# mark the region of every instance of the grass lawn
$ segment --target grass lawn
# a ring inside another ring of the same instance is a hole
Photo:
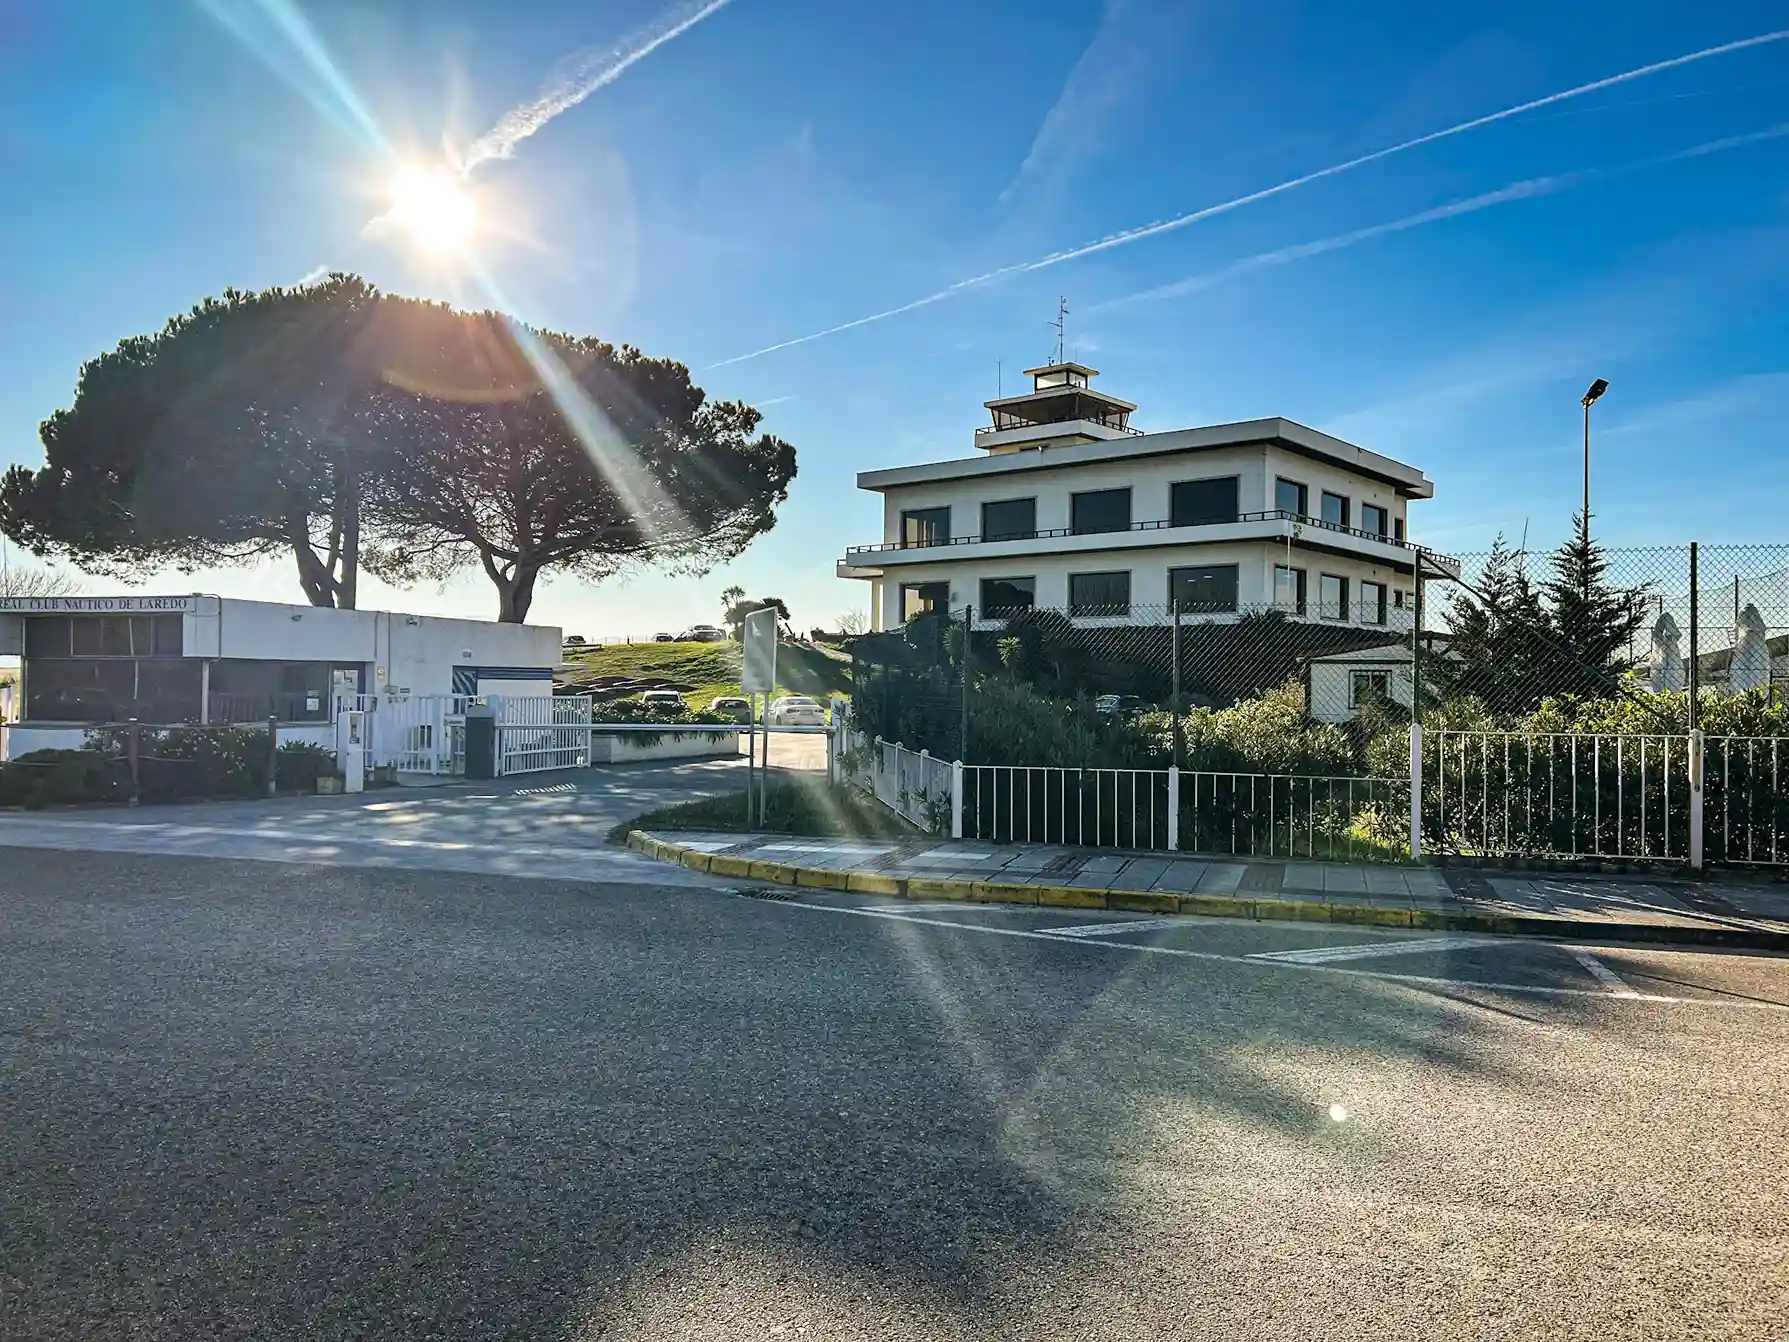
[[[741,646],[735,642],[689,643],[643,643],[596,646],[564,655],[567,669],[559,672],[558,683],[570,687],[582,686],[601,676],[658,677],[692,686],[683,696],[692,709],[706,709],[716,696],[740,694]],[[808,694],[824,702],[830,695],[850,696],[852,663],[848,655],[836,655],[786,643],[777,649],[778,693]]]
[[[861,838],[898,838],[915,836],[922,832],[858,790],[816,779],[773,783],[767,793],[767,820],[762,828],[774,832],[813,836]],[[609,838],[620,843],[631,829],[657,832],[681,830],[749,831],[761,828],[747,822],[744,791],[656,809],[631,819],[612,830]]]

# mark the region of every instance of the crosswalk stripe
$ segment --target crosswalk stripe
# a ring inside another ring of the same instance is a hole
[[[1460,950],[1503,944],[1505,939],[1493,937],[1442,937],[1425,939],[1381,941],[1372,943],[1256,953],[1249,959],[1306,964],[1316,964],[1359,959]]]
[[[1115,936],[1133,932],[1155,930],[1184,924],[1183,920],[1161,918],[1157,919],[1139,919],[1046,929],[1040,929],[1044,934],[1068,938],[1081,938]]]

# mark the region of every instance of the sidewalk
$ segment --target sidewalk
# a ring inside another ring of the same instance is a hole
[[[1603,876],[1505,874],[1477,869],[1395,867],[1364,864],[1229,859],[926,839],[885,841],[720,833],[632,831],[627,843],[638,852],[716,875],[878,895],[1254,918],[1728,946],[1789,951],[1789,889],[1759,885]]]

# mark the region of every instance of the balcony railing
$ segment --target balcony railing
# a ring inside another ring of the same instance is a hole
[[[1006,425],[983,425],[974,430],[975,436],[979,437],[1025,429],[1047,430],[1078,422],[1092,423],[1104,428],[1120,431],[1131,436],[1146,436],[1146,430],[1127,425],[1110,423],[1101,419],[1084,417],[1065,421],[1025,422]]]
[[[1438,561],[1458,564],[1449,558],[1403,540],[1283,510],[1240,513],[1231,518],[1178,524],[1170,520],[1135,521],[1127,527],[1098,531],[1077,531],[1071,528],[1036,529],[1028,532],[1001,535],[952,537],[947,539],[891,542],[873,545],[848,547],[847,556],[967,545],[999,541],[1061,538],[1078,535],[1114,534],[1268,521],[1291,521],[1301,526],[1377,541],[1400,549],[1423,553]]]

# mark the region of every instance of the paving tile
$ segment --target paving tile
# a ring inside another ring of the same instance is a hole
[[[1282,888],[1321,891],[1324,887],[1323,873],[1324,869],[1323,864],[1308,862],[1288,862],[1282,882]]]
[[[1151,888],[1159,890],[1186,893],[1193,892],[1207,872],[1210,864],[1198,861],[1170,860]]]
[[[1345,866],[1326,866],[1323,872],[1323,889],[1329,893],[1367,894],[1366,874],[1361,868]]]
[[[1128,863],[1123,870],[1113,875],[1109,881],[1109,888],[1127,890],[1147,890],[1153,888],[1156,882],[1167,870],[1171,864],[1168,859],[1135,859]]]
[[[1246,865],[1238,863],[1210,863],[1196,886],[1196,893],[1207,894],[1235,893],[1240,889]]]
[[[1115,873],[1123,869],[1131,859],[1114,855],[1100,855],[1088,859],[1081,867],[1082,874]]]
[[[1404,872],[1394,868],[1369,867],[1364,870],[1366,892],[1372,895],[1398,895],[1408,897],[1412,890]]]

